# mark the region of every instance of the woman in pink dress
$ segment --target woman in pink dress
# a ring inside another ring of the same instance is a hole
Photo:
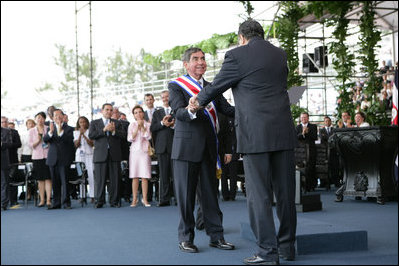
[[[151,178],[151,159],[148,153],[149,140],[151,139],[150,127],[151,123],[144,121],[144,113],[143,109],[140,105],[136,105],[132,110],[133,115],[136,121],[133,121],[129,126],[128,131],[127,140],[132,143],[130,147],[129,166],[129,177],[133,179],[132,185],[133,199],[131,207],[136,207],[138,201],[137,197],[139,182],[139,178],[141,178],[142,186],[142,192],[143,196],[141,202],[146,207],[151,207],[147,200],[148,184],[148,179]]]

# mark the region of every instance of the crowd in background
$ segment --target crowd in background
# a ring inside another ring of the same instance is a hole
[[[82,193],[77,186],[68,182],[74,175],[70,168],[77,162],[83,162],[87,171],[87,194],[90,202],[96,208],[101,208],[108,202],[111,207],[121,207],[122,199],[130,203],[130,207],[138,206],[141,191],[141,204],[146,207],[150,207],[153,200],[157,201],[159,207],[168,206],[174,203],[173,174],[170,157],[172,146],[175,122],[173,112],[169,105],[169,91],[162,91],[161,96],[163,106],[154,107],[154,95],[145,94],[143,106],[135,105],[132,110],[134,121],[127,121],[126,114],[119,112],[119,108],[106,102],[101,108],[102,118],[90,121],[84,115],[78,118],[74,127],[69,126],[68,114],[53,106],[49,106],[46,112],[38,112],[33,119],[26,120],[26,129],[17,131],[14,123],[5,116],[1,116],[2,130],[2,175],[7,175],[7,184],[12,180],[12,168],[19,163],[33,163],[33,178],[36,182],[31,182],[24,192],[18,196],[18,187],[7,185],[7,193],[2,193],[2,210],[19,207],[18,200],[24,199],[31,200],[38,190],[38,207],[46,207],[50,209],[71,209],[71,199],[77,199]],[[220,117],[221,132],[219,141],[222,161],[226,153],[234,154],[231,167],[223,162],[222,187],[223,200],[235,200],[237,188],[237,161],[239,157],[234,151],[235,139],[232,119]],[[160,182],[152,182],[152,166],[155,160],[158,167],[157,174]],[[3,150],[8,153],[8,170],[3,168]],[[122,176],[122,165],[128,168],[128,176]],[[6,186],[2,179],[2,189]],[[106,200],[106,190],[109,196]]]

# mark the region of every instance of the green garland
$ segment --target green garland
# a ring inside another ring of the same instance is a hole
[[[299,60],[297,51],[298,41],[298,37],[299,29],[298,20],[304,16],[304,11],[298,4],[298,2],[292,1],[280,1],[280,5],[285,14],[278,17],[277,22],[278,27],[277,28],[278,39],[280,43],[281,47],[287,54],[287,61],[289,69],[290,70],[288,75],[287,86],[288,89],[294,86],[299,86],[302,84],[303,80],[298,71],[299,64]]]
[[[376,76],[378,69],[378,60],[376,60],[376,56],[375,49],[381,46],[377,44],[381,39],[381,32],[377,30],[374,21],[376,1],[360,1],[363,5],[363,14],[360,19],[361,23],[359,24],[361,35],[359,39],[360,50],[359,51],[361,55],[359,58],[366,69],[366,74],[368,78],[363,89],[363,93],[367,96],[371,103],[370,108],[366,109],[365,112],[367,117],[367,121],[372,125],[388,125],[390,121],[383,107],[380,106],[379,99],[375,96],[381,91],[381,79]]]

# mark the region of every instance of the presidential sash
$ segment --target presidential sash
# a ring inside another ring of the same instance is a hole
[[[215,106],[213,102],[210,102],[206,108],[204,110],[205,115],[207,116],[211,124],[215,135],[217,148],[217,170],[216,175],[219,180],[221,177],[221,171],[222,173],[220,159],[218,153],[218,145],[217,131],[219,130],[219,126],[217,116],[217,112]],[[171,82],[171,83],[175,83],[178,85],[192,97],[196,95],[200,92],[202,88],[200,84],[195,80],[193,79],[188,75],[184,75],[172,81]]]

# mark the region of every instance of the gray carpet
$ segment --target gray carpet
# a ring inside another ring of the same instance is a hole
[[[252,256],[256,249],[255,242],[240,237],[240,222],[249,223],[245,197],[240,193],[235,201],[219,202],[224,216],[225,239],[237,246],[235,251],[224,251],[209,247],[209,237],[202,231],[196,231],[195,243],[200,251],[197,255],[179,252],[177,238],[178,212],[176,206],[144,208],[142,205],[132,209],[125,201],[121,209],[106,207],[102,209],[94,209],[92,204],[82,207],[73,199],[72,210],[50,210],[34,207],[31,201],[28,206],[6,211],[1,213],[1,265],[52,264],[58,265],[77,264],[152,265],[156,264],[171,265],[218,264],[241,265],[244,258]],[[368,250],[364,251],[313,254],[297,256],[296,261],[289,262],[281,261],[280,264],[296,265],[398,265],[398,202],[388,202],[384,205],[379,205],[374,202],[359,201],[347,196],[341,204],[334,202],[334,193],[320,190],[323,207],[322,211],[298,213],[298,232],[311,230],[307,226],[309,220],[316,222],[329,223],[333,226],[344,226],[360,230],[366,230],[368,234]]]

